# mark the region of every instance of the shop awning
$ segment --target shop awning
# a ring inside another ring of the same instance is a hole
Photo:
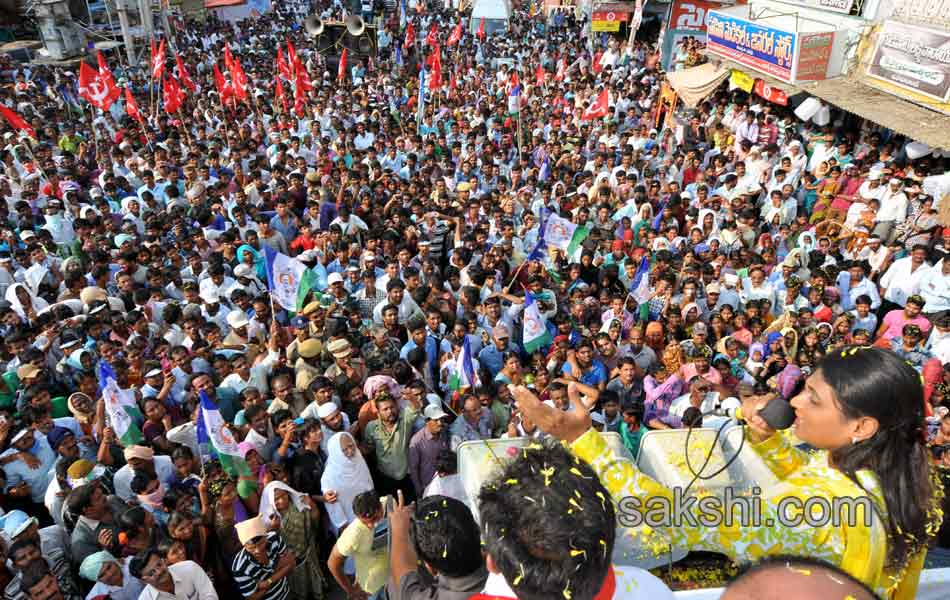
[[[687,106],[694,107],[713,92],[729,75],[730,70],[709,62],[704,64],[677,71],[667,73],[667,80],[676,92],[681,102]]]
[[[889,128],[912,139],[933,147],[950,148],[950,116],[926,108],[909,101],[871,87],[851,78],[837,78],[831,80],[801,84],[798,89],[837,107]]]
[[[926,108],[909,101],[868,86],[853,78],[843,77],[814,82],[803,82],[796,85],[790,84],[750,69],[746,66],[707,53],[710,63],[718,64],[727,69],[736,69],[763,80],[770,86],[783,90],[788,96],[803,93],[814,96],[834,106],[886,127],[905,136],[933,147],[950,148],[950,116]]]

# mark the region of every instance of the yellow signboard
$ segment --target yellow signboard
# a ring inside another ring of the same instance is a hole
[[[592,21],[592,31],[597,32],[618,32],[620,29],[620,21]]]

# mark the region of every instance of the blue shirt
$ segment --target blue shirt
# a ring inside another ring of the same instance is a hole
[[[607,380],[608,373],[606,368],[603,363],[598,360],[594,359],[590,368],[579,375],[573,372],[569,363],[565,363],[562,368],[562,372],[575,378],[582,383],[589,386],[596,387]]]
[[[19,458],[3,466],[6,477],[6,492],[22,483],[27,483],[30,487],[31,499],[33,503],[43,503],[46,491],[54,473],[53,467],[56,457],[54,452],[45,438],[41,433],[34,431],[35,444],[28,452],[40,461],[39,468],[31,469],[24,461]],[[6,457],[19,452],[16,448],[12,447],[0,454],[0,458]]]
[[[439,355],[451,352],[451,344],[444,339],[442,339],[440,344],[432,335],[426,335],[425,350],[430,373],[433,377],[437,376],[439,372]],[[409,353],[418,346],[411,337],[400,351],[400,359],[406,360]]]
[[[851,285],[851,274],[847,271],[842,271],[838,276],[836,283],[841,295],[840,305],[843,310],[848,311],[855,309],[855,300],[862,295],[868,295],[871,300],[871,311],[877,310],[881,303],[881,299],[876,285],[865,277],[852,288]]]

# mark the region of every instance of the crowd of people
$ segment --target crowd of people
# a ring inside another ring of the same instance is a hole
[[[948,165],[938,157],[910,157],[903,137],[841,111],[824,127],[798,120],[790,109],[724,86],[697,107],[667,114],[659,97],[664,78],[656,41],[592,34],[573,13],[546,15],[533,6],[515,4],[506,34],[487,33],[475,23],[457,28],[466,16],[433,4],[363,10],[377,19],[375,54],[337,63],[301,25],[306,14],[341,17],[341,6],[274,5],[273,11],[246,21],[187,20],[168,34],[168,72],[180,61],[197,87],[171,115],[149,70],[106,58],[123,93],[105,112],[81,100],[76,70],[5,62],[2,100],[34,129],[5,128],[0,203],[0,452],[4,595],[7,600],[111,597],[115,600],[322,599],[340,587],[348,598],[467,598],[473,595],[594,598],[608,572],[614,517],[603,472],[546,443],[548,412],[521,409],[512,394],[528,394],[557,411],[589,413],[594,430],[615,432],[633,458],[648,430],[730,425],[730,418],[708,414],[751,393],[796,398],[808,377],[845,348],[876,347],[895,353],[920,375],[932,461],[950,467],[950,204],[934,181]],[[458,470],[458,448],[467,441],[532,438],[532,450],[505,468],[504,483],[482,489],[478,524]],[[307,283],[293,309],[274,301],[271,259],[276,252],[305,263]],[[227,457],[203,445],[203,403],[216,409],[240,454]],[[226,47],[247,73],[247,99],[224,98],[217,92]],[[549,467],[558,466],[560,521],[524,503],[550,487]],[[274,61],[290,42],[312,90],[284,75]],[[577,243],[559,249],[546,230],[553,218],[571,222]],[[127,424],[106,405],[111,386],[133,396]],[[522,522],[551,543],[534,548],[504,531]],[[626,573],[661,599],[670,589],[647,572]],[[605,89],[610,103],[605,115],[588,118]],[[681,56],[688,66],[703,60],[691,41]],[[577,526],[569,505],[594,517]],[[444,85],[431,84],[436,53]],[[304,101],[282,102],[276,85]],[[561,560],[554,572],[536,563]]]

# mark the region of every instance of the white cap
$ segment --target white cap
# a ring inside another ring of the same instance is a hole
[[[249,265],[243,263],[238,265],[234,269],[234,275],[237,277],[254,277],[254,268]]]
[[[423,411],[424,416],[426,420],[439,420],[448,417],[448,416],[440,406],[431,405],[431,404],[425,407]]]
[[[205,290],[200,293],[201,299],[206,303],[210,304],[217,303],[220,301],[219,293],[217,288],[210,288]]]
[[[343,278],[339,273],[335,272],[329,275],[327,279],[328,285],[332,285],[336,283],[343,283]]]
[[[229,312],[226,318],[228,325],[233,328],[236,329],[247,326],[249,322],[246,314],[242,310],[236,309]]]
[[[328,402],[318,406],[317,413],[318,417],[321,419],[329,418],[335,414],[339,411],[338,407],[332,402]]]

